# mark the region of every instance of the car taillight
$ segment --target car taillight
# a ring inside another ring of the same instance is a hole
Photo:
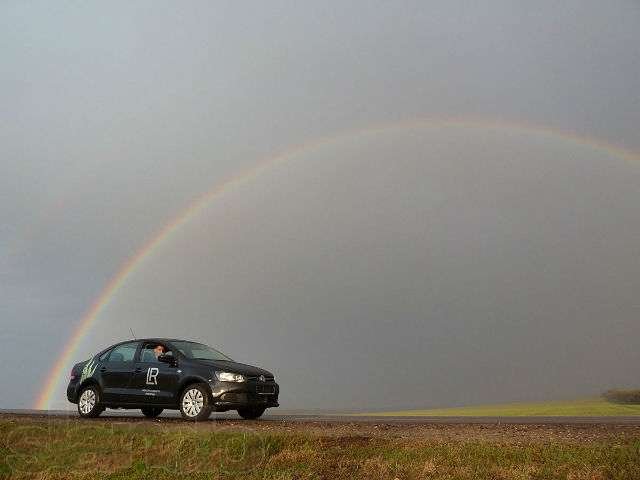
[[[74,380],[76,377],[75,373],[74,372],[73,368],[72,367],[70,374],[70,380]]]

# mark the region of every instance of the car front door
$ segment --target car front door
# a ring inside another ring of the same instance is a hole
[[[157,343],[145,343],[140,350],[138,355],[133,378],[131,391],[134,397],[136,403],[164,405],[174,404],[176,401],[175,396],[179,381],[180,371],[176,364],[161,362],[157,359],[156,349],[161,346],[163,350],[163,354],[169,356],[174,354],[166,345]]]
[[[130,342],[118,345],[111,350],[106,360],[99,368],[104,399],[105,403],[122,404],[129,403],[132,401],[131,390],[131,383],[134,374],[136,353],[140,345],[140,342]]]

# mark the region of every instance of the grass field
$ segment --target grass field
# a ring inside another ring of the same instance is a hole
[[[632,426],[617,426],[439,425],[330,424],[318,422],[308,424],[267,422],[213,421],[192,425],[177,420],[163,419],[159,421],[104,419],[93,420],[35,419],[0,417],[0,479],[172,479],[176,478],[229,479],[419,479],[554,479],[629,480],[640,479],[640,428]]]
[[[534,416],[629,416],[640,415],[640,405],[627,405],[611,403],[599,398],[593,399],[584,399],[568,401],[557,401],[534,403],[518,403],[450,408],[415,410],[372,412],[357,415],[407,416]]]

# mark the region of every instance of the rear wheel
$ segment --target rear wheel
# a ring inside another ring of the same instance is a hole
[[[86,418],[93,418],[99,416],[105,409],[100,403],[100,393],[97,387],[93,385],[88,386],[83,388],[80,393],[77,408],[81,417]]]
[[[144,407],[146,408],[141,408],[141,411],[145,417],[150,418],[155,418],[159,416],[162,412],[164,408],[156,407]]]
[[[260,417],[264,412],[266,408],[256,407],[244,407],[237,410],[238,414],[244,419],[256,419]]]
[[[208,391],[208,386],[203,384],[193,384],[187,386],[180,397],[180,410],[183,418],[193,421],[201,421],[207,419],[211,412],[212,408]]]

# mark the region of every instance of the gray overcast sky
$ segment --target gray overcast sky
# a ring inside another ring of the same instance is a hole
[[[3,2],[0,6],[0,306],[0,407],[29,407],[81,317],[124,261],[192,200],[228,176],[294,144],[358,128],[418,118],[477,117],[543,125],[640,151],[640,4],[634,1],[495,2],[355,2],[115,2],[101,3]],[[419,407],[527,399],[565,398],[596,393],[610,386],[637,386],[640,272],[640,165],[558,136],[504,129],[440,128],[385,132],[347,138],[306,153],[223,195],[172,237],[132,275],[98,319],[74,356],[77,361],[128,334],[182,336],[210,342],[236,359],[273,369],[282,383],[284,407],[345,408]],[[66,407],[62,386],[51,406]]]

